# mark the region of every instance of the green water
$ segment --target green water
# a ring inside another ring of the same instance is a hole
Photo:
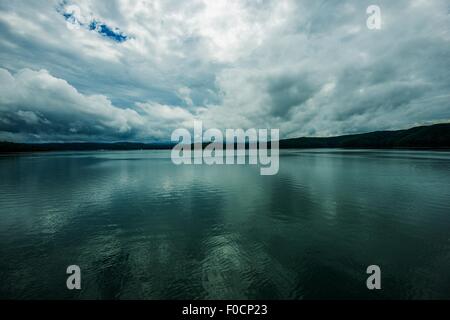
[[[17,299],[284,299],[350,298],[450,299],[450,152],[394,151],[290,150],[281,152],[279,174],[274,176],[260,176],[258,166],[173,166],[169,151],[50,153],[0,157],[0,298]],[[373,264],[380,265],[382,273],[382,291],[369,291],[366,286],[366,267]],[[82,291],[69,291],[66,287],[66,267],[73,264],[81,266]]]

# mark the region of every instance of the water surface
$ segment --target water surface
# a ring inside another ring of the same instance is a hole
[[[21,299],[291,299],[345,298],[450,299],[450,152],[359,150],[281,150],[280,172],[274,176],[260,176],[257,166],[176,166],[171,163],[169,151],[46,153],[0,156],[0,298]],[[382,272],[382,291],[369,291],[366,287],[366,267],[372,264],[380,265]],[[82,269],[82,291],[66,290],[66,267],[75,264]]]

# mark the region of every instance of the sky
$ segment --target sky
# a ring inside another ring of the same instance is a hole
[[[450,0],[349,1],[217,0],[108,0],[36,0],[0,1],[0,141],[26,142],[107,141],[170,141],[172,131],[178,128],[191,128],[194,120],[203,121],[204,128],[256,128],[279,129],[281,138],[308,136],[329,136],[382,130],[403,129],[415,126],[450,121]],[[366,24],[368,17],[366,10],[369,5],[378,5],[381,10],[381,29],[369,29]]]

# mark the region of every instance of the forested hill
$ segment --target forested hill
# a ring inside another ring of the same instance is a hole
[[[437,124],[429,126],[425,126],[415,127],[407,130],[389,131],[382,131],[360,134],[348,135],[324,138],[313,138],[309,137],[289,139],[280,141],[280,148],[434,148],[438,149],[445,148],[450,148],[450,123],[444,124]]]
[[[286,139],[280,141],[280,148],[372,148],[377,149],[386,148],[390,149],[401,148],[450,149],[450,123],[416,127],[407,130],[389,131],[381,131],[368,133],[322,138],[307,137],[301,138]],[[107,150],[144,150],[169,149],[173,147],[174,143],[154,143],[150,144],[121,142],[117,143],[53,143],[31,144],[4,142],[0,142],[0,152],[4,153],[19,152],[62,151],[84,151]]]

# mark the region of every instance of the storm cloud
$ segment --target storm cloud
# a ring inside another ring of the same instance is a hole
[[[445,0],[429,1],[416,0],[408,1],[272,1],[218,0],[162,1],[125,0],[103,1],[51,0],[0,2],[0,141],[168,141],[174,128],[191,126],[194,120],[202,120],[206,127],[231,128],[279,128],[281,137],[312,136],[325,136],[377,130],[406,128],[416,125],[450,121],[450,2]],[[382,22],[381,30],[368,30],[366,8],[372,4],[380,5]]]

